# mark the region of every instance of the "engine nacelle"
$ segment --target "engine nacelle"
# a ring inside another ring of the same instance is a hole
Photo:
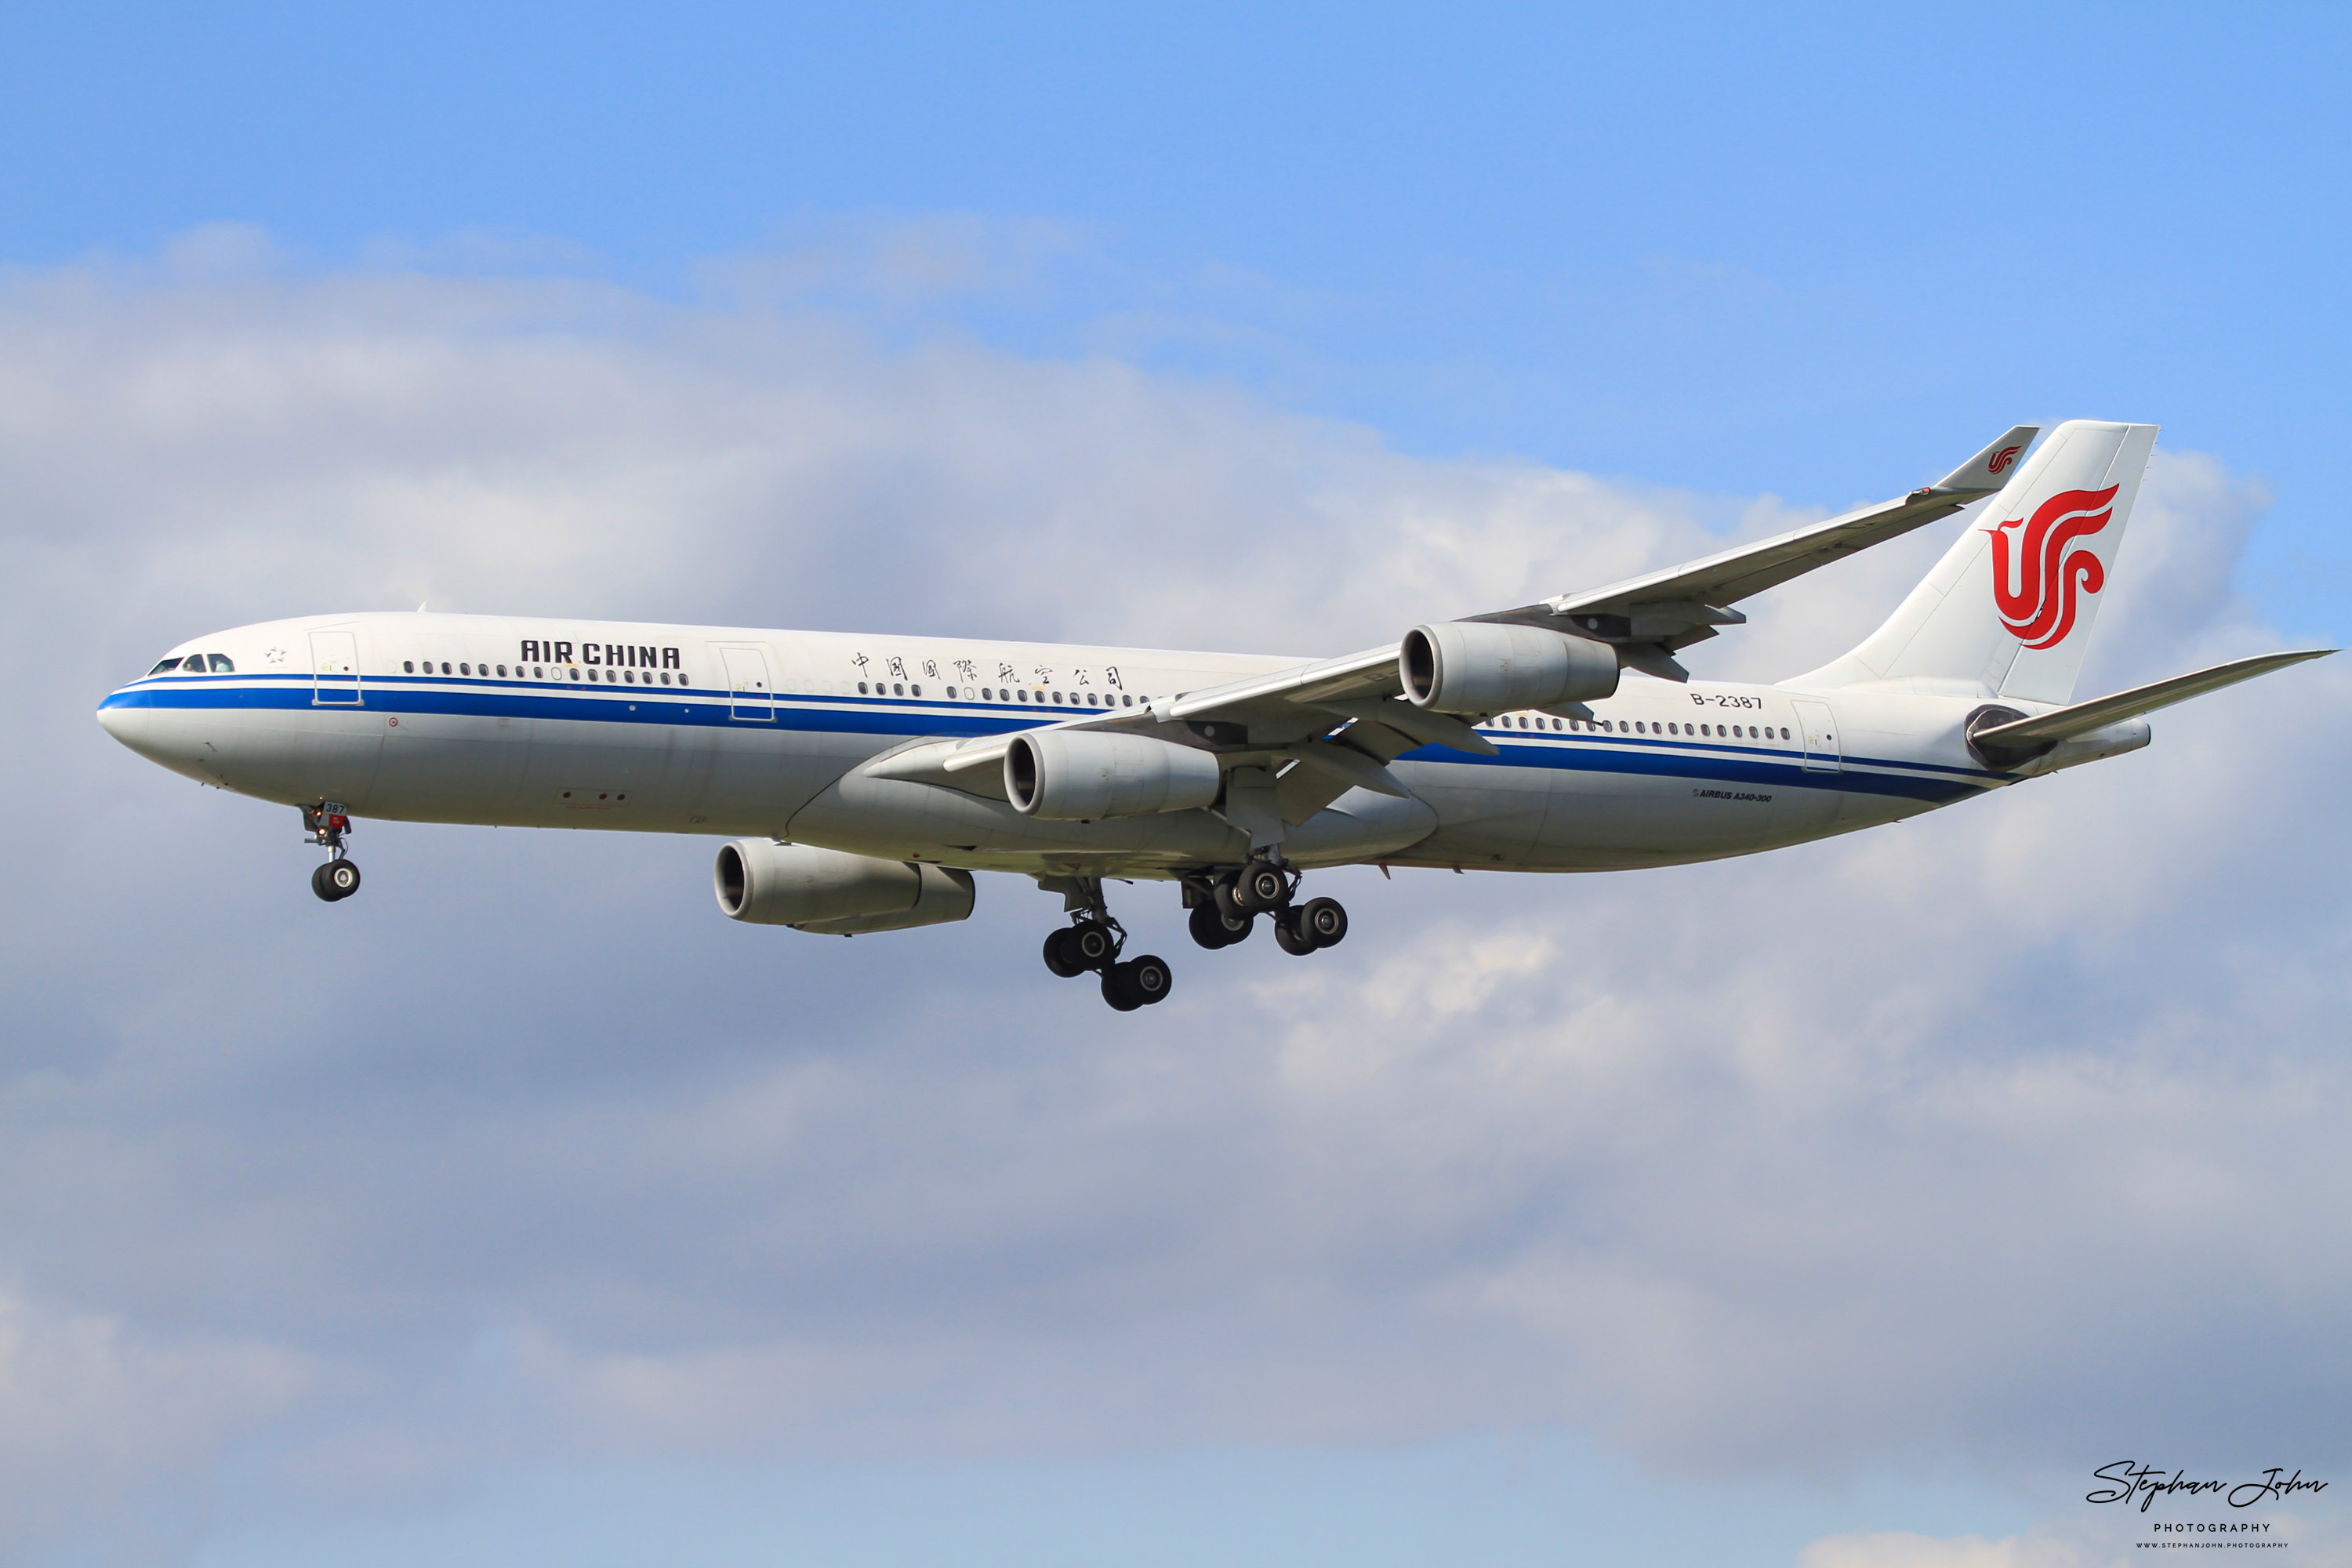
[[[714,871],[715,892],[722,911],[731,919],[751,923],[775,924],[823,934],[858,934],[963,921],[974,909],[974,881],[970,872],[929,864],[891,860],[807,846],[751,839],[729,842],[719,849]]]
[[[1176,811],[1213,805],[1219,793],[1222,769],[1214,754],[1148,736],[1045,729],[1014,735],[1003,763],[1006,796],[1020,813],[1048,820],[1084,821]]]
[[[1405,635],[1399,651],[1399,674],[1405,694],[1414,705],[1440,712],[1485,714],[1605,699],[1616,693],[1621,671],[1615,649],[1609,645],[1530,626],[1487,622],[1451,622],[1418,626]]]

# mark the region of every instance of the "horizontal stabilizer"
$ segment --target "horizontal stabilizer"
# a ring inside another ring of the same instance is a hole
[[[1983,751],[2012,751],[2050,745],[2294,664],[2326,656],[2333,648],[2275,653],[2237,660],[2103,698],[1972,731],[1969,740]]]

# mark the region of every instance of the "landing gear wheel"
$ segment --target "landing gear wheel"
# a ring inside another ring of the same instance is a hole
[[[1155,1005],[1166,999],[1172,986],[1172,973],[1167,963],[1156,955],[1147,954],[1117,966],[1126,973],[1129,988],[1147,1005]]]
[[[1284,952],[1294,956],[1305,956],[1316,951],[1317,943],[1302,930],[1297,911],[1285,910],[1273,917],[1272,923],[1276,942]]]
[[[1076,933],[1072,928],[1063,927],[1050,931],[1044,943],[1044,958],[1046,967],[1058,977],[1073,978],[1086,972],[1088,966],[1070,951],[1070,943]]]
[[[346,899],[357,891],[361,884],[361,873],[355,863],[346,858],[339,858],[323,863],[315,869],[311,880],[314,893],[324,901],[332,902]]]
[[[1279,908],[1287,901],[1290,894],[1290,882],[1279,868],[1268,862],[1257,861],[1244,867],[1235,879],[1233,899],[1237,909],[1252,914]]]
[[[1124,1012],[1164,1000],[1172,986],[1172,974],[1165,962],[1154,955],[1148,955],[1109,966],[1103,973],[1102,991],[1106,1002],[1116,1009]]]
[[[1227,916],[1216,902],[1195,907],[1187,921],[1192,938],[1201,947],[1213,951],[1240,942],[1247,938],[1254,927],[1254,919],[1244,916]]]
[[[1328,898],[1318,898],[1309,901],[1297,911],[1296,923],[1299,933],[1319,949],[1337,946],[1346,936],[1349,924],[1347,913],[1339,901]]]
[[[1116,959],[1120,943],[1118,935],[1107,925],[1090,921],[1068,930],[1065,952],[1086,969],[1103,969]]]

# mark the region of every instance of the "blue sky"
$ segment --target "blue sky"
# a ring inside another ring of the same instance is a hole
[[[1081,352],[1105,331],[1148,363],[1244,378],[1311,407],[1368,421],[1413,452],[1499,451],[1692,487],[1845,500],[1913,431],[1963,444],[1981,427],[2092,409],[2164,421],[2177,445],[2227,453],[2282,495],[2261,568],[2280,571],[2294,539],[2338,570],[2325,497],[2347,331],[2340,283],[2352,235],[2340,10],[2293,5],[2219,17],[2198,8],[1288,7],[68,7],[12,17],[1,130],[0,253],[23,263],[152,251],[176,232],[222,218],[261,224],[308,265],[345,263],[388,237],[431,247],[463,233],[585,247],[594,268],[660,294],[688,290],[697,265],[842,216],[963,214],[1045,225],[1031,287],[943,303],[992,340],[1041,353]]]
[[[2352,1277],[2339,982],[2352,938],[2341,816],[2345,680],[2324,665],[2165,716],[2153,749],[1947,817],[1746,864],[1607,879],[1345,883],[1356,932],[1319,970],[1187,963],[1182,994],[1120,1037],[1036,970],[1046,900],[992,878],[970,927],[832,945],[727,926],[707,906],[708,845],[372,825],[368,893],[321,927],[283,821],[136,763],[89,724],[95,696],[186,635],[350,603],[1337,651],[1420,619],[1608,579],[1932,479],[2015,420],[2147,418],[2167,428],[2086,687],[2347,635],[2352,558],[2340,521],[2352,138],[2341,11],[1732,9],[757,9],[19,7],[0,29],[0,413],[7,655],[58,679],[16,700],[37,769],[11,776],[0,1097],[1,1561],[49,1562],[1662,1562],[2074,1568],[2125,1554],[2080,1482],[2123,1453],[2217,1469],[2340,1465]],[[1947,541],[1937,533],[1768,596],[1704,673],[1770,677],[1821,662],[1872,626]],[[1138,892],[1132,921],[1174,943],[1175,910]],[[2323,1510],[2304,1560],[2347,1548]]]

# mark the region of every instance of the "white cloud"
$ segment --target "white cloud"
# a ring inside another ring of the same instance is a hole
[[[1607,879],[1332,875],[1356,918],[1346,947],[1297,964],[1261,942],[1216,956],[1189,947],[1162,889],[1122,892],[1120,911],[1181,968],[1171,1005],[1122,1021],[1035,962],[1053,901],[994,878],[971,926],[841,943],[726,926],[709,908],[706,843],[362,826],[369,894],[321,917],[289,821],[141,765],[89,721],[95,697],[163,647],[208,627],[326,607],[460,607],[1339,652],[1423,620],[1616,577],[1829,510],[1638,489],[1509,460],[1409,460],[1367,432],[1107,361],[1026,361],[954,338],[885,349],[843,319],[745,306],[682,309],[566,279],[261,275],[19,274],[0,291],[0,460],[10,473],[0,644],[23,686],[6,841],[9,1051],[0,1061],[0,1237],[33,1300],[77,1302],[123,1345],[205,1345],[190,1399],[175,1454],[253,1437],[295,1488],[426,1486],[485,1459],[566,1452],[999,1452],[1217,1441],[1372,1442],[1491,1425],[1593,1426],[1664,1470],[1824,1479],[1872,1461],[2073,1468],[2174,1441],[2336,1454],[2352,1203],[2336,1138],[2352,1097],[2338,1049],[2348,868],[2337,814],[2347,677],[2321,665],[2160,716],[2154,748],[1938,816],[1757,860]],[[2270,644],[2250,610],[2219,587],[2263,500],[2211,458],[2163,455],[2151,474],[2088,681],[2120,684]],[[1694,660],[1711,674],[1803,670],[1864,634],[1949,539],[1950,523],[1772,595]],[[58,1485],[54,1507],[94,1517],[165,1467]],[[2036,1562],[1998,1542],[1916,1547],[1921,1561]],[[139,1424],[121,1398],[89,1404],[89,1444]]]

